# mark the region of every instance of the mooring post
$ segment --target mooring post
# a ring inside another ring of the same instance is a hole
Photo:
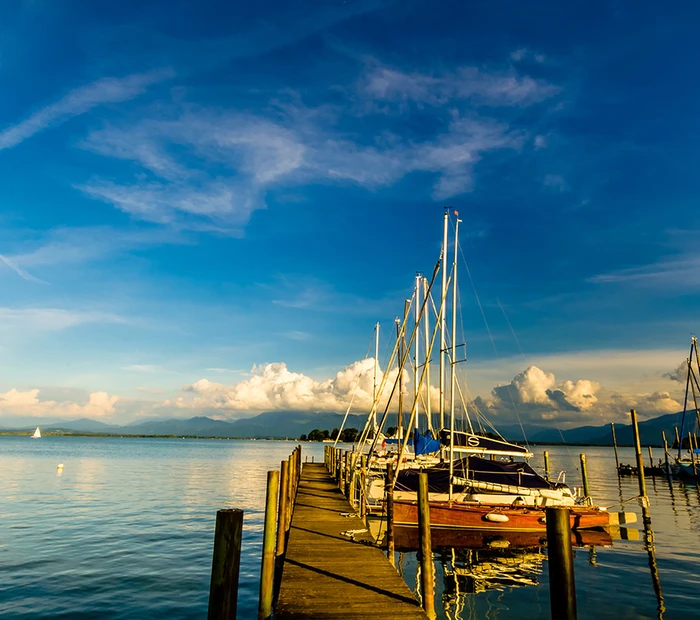
[[[274,585],[275,559],[276,525],[277,502],[279,483],[279,474],[278,470],[268,471],[263,541],[262,559],[259,598],[258,620],[266,620],[271,617]]]
[[[544,454],[544,469],[545,477],[549,480],[550,472],[549,453],[545,449]]]
[[[430,515],[428,481],[428,474],[422,471],[419,475],[418,496],[418,517],[421,576],[421,584],[423,608],[430,619],[436,618],[434,600],[434,569],[431,542]]]
[[[395,549],[394,540],[394,521],[393,472],[392,463],[387,464],[386,481],[386,500],[387,522],[386,542],[387,546],[387,556],[392,566],[395,566],[394,549]]]
[[[665,472],[668,476],[670,474],[670,470],[668,458],[668,447],[667,440],[665,434],[666,433],[662,430],[661,432],[664,450],[665,466]]]
[[[286,539],[286,524],[288,516],[289,490],[290,479],[289,474],[289,462],[285,460],[281,462],[280,475],[280,483],[279,502],[277,535],[276,554],[278,558],[284,554]]]
[[[570,522],[570,509],[561,507],[546,507],[546,516],[547,547],[550,594],[551,616],[553,620],[576,620],[577,616],[573,556],[571,541]]]
[[[614,423],[611,423],[611,431],[613,443],[615,459],[616,463],[616,470],[619,477],[619,466],[620,468],[618,453],[618,448],[616,439],[615,428]]]
[[[637,413],[635,409],[630,410],[632,423],[632,427],[634,438],[636,459],[638,472],[638,476],[640,496],[646,499],[647,495],[644,473],[644,466],[639,431],[638,426]]]
[[[348,499],[351,500],[352,496],[350,484],[351,477],[349,463],[350,465],[349,451],[345,451],[344,458],[344,484],[345,494]]]
[[[692,436],[690,432],[688,434],[688,440],[690,452],[691,460],[692,467],[694,476],[698,477],[697,476],[696,464],[694,444]]]
[[[227,620],[236,618],[243,519],[243,511],[238,509],[217,510],[212,565],[208,613],[208,620]]]
[[[583,492],[587,502],[590,506],[590,491],[587,472],[587,462],[585,454],[581,452],[580,456],[581,472],[582,476]]]
[[[367,504],[366,503],[366,496],[367,488],[366,484],[367,480],[367,456],[362,454],[361,459],[360,484],[359,503],[360,501],[360,517],[364,519],[366,515]]]
[[[654,465],[653,458],[652,446],[650,445],[648,445],[648,449],[650,461],[650,465],[653,469]]]
[[[681,441],[679,436],[679,432],[677,427],[674,427],[675,435],[675,444],[680,452],[682,449]]]

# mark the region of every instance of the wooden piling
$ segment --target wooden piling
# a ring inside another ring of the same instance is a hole
[[[670,470],[668,458],[668,447],[667,440],[665,434],[666,433],[662,430],[661,432],[664,450],[665,468],[665,472],[667,475],[670,474]]]
[[[238,509],[217,510],[208,611],[208,620],[227,620],[236,618],[243,519],[243,511]]]
[[[261,573],[259,597],[258,620],[266,620],[271,617],[274,586],[276,527],[276,519],[279,482],[279,474],[278,470],[268,471],[263,541]]]
[[[423,472],[419,474],[418,495],[418,518],[421,576],[422,605],[428,617],[432,619],[436,618],[434,598],[434,568],[431,543],[430,516],[428,481],[428,474]]]
[[[291,481],[289,474],[289,462],[285,460],[281,462],[280,475],[280,483],[279,502],[277,535],[276,556],[279,557],[283,555],[285,549],[287,526],[289,515],[288,504],[290,500],[290,493],[289,489]]]
[[[544,454],[544,472],[546,477],[549,478],[551,471],[550,473],[549,453],[545,449]]]
[[[547,507],[546,512],[547,546],[550,593],[551,617],[557,620],[576,620],[577,616],[574,571],[570,524],[570,509],[561,507]]]
[[[688,441],[690,450],[691,462],[694,476],[698,477],[697,476],[696,462],[695,455],[695,449],[693,439],[691,434],[689,431],[688,436]]]
[[[635,409],[631,409],[630,413],[632,422],[632,427],[634,438],[635,450],[638,474],[640,496],[646,498],[647,496],[644,472],[644,465],[639,432],[638,426],[637,413]]]
[[[649,444],[648,449],[650,461],[650,467],[654,467],[653,457],[652,446],[650,445]]]
[[[360,490],[359,494],[360,512],[360,517],[364,519],[366,515],[367,511],[366,492],[367,494],[367,456],[363,454],[360,458],[361,467],[360,472]]]
[[[395,566],[394,549],[395,549],[394,536],[394,524],[393,469],[392,464],[387,464],[386,483],[386,501],[387,523],[386,543],[387,549],[387,556],[392,566]]]
[[[587,472],[587,462],[585,454],[581,452],[580,457],[581,471],[583,488],[583,492],[588,504],[590,504],[590,491]]]
[[[616,469],[619,475],[619,465],[618,449],[615,430],[614,423],[611,423],[611,431],[613,443],[615,459],[616,463]]]
[[[674,426],[675,438],[675,443],[679,451],[682,449],[678,428]]]
[[[352,495],[350,483],[351,479],[350,465],[351,461],[349,451],[345,451],[344,458],[344,484],[345,494],[348,499],[352,500]]]

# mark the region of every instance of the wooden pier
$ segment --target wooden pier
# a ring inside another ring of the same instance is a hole
[[[322,463],[304,463],[301,473],[283,568],[278,598],[274,614],[274,618],[366,618],[370,616],[385,618],[428,618],[411,591],[381,550],[374,546],[368,532],[358,532],[351,536],[341,534],[354,530],[365,530],[366,526],[358,516],[342,516],[356,514]]]

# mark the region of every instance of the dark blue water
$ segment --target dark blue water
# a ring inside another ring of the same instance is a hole
[[[2,437],[0,441],[0,615],[6,618],[203,618],[206,614],[216,509],[228,507],[243,508],[245,515],[238,617],[254,619],[256,612],[266,471],[288,456],[295,444],[287,442],[104,438]],[[575,565],[579,618],[659,618],[659,603],[665,618],[700,618],[700,491],[694,486],[649,479],[654,548],[662,599],[656,594],[643,537],[638,540],[614,540],[612,548],[580,549],[576,554]],[[549,618],[549,599],[546,556],[539,550],[496,549],[476,555],[471,552],[444,550],[436,555],[438,612],[442,618]],[[586,448],[592,492],[599,505],[612,505],[638,494],[636,479],[626,479],[618,486],[611,449]],[[553,468],[568,468],[570,483],[578,484],[578,449],[549,448]],[[400,557],[402,570],[409,585],[415,587],[416,557],[408,552]],[[304,444],[304,454],[321,459],[323,444]],[[623,450],[623,461],[632,462],[631,451]],[[627,504],[639,514],[637,502]]]

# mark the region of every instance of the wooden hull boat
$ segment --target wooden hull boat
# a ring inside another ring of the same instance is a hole
[[[544,508],[529,506],[515,506],[467,504],[455,502],[429,501],[431,528],[440,528],[515,532],[546,532],[546,512]],[[617,513],[610,513],[599,507],[575,506],[569,508],[571,512],[570,521],[572,530],[596,528],[602,528],[612,524],[617,524]],[[418,526],[418,505],[416,501],[394,500],[394,524],[402,526]]]
[[[503,532],[495,533],[491,531],[435,528],[431,528],[431,544],[433,548],[496,549],[526,549],[546,546],[546,534],[542,532]],[[609,532],[601,529],[587,529],[571,531],[571,542],[573,547],[588,547],[592,546],[611,547],[613,543],[613,538]],[[419,539],[418,528],[410,526],[396,526],[394,530],[395,550],[400,551],[413,551],[419,549]]]

